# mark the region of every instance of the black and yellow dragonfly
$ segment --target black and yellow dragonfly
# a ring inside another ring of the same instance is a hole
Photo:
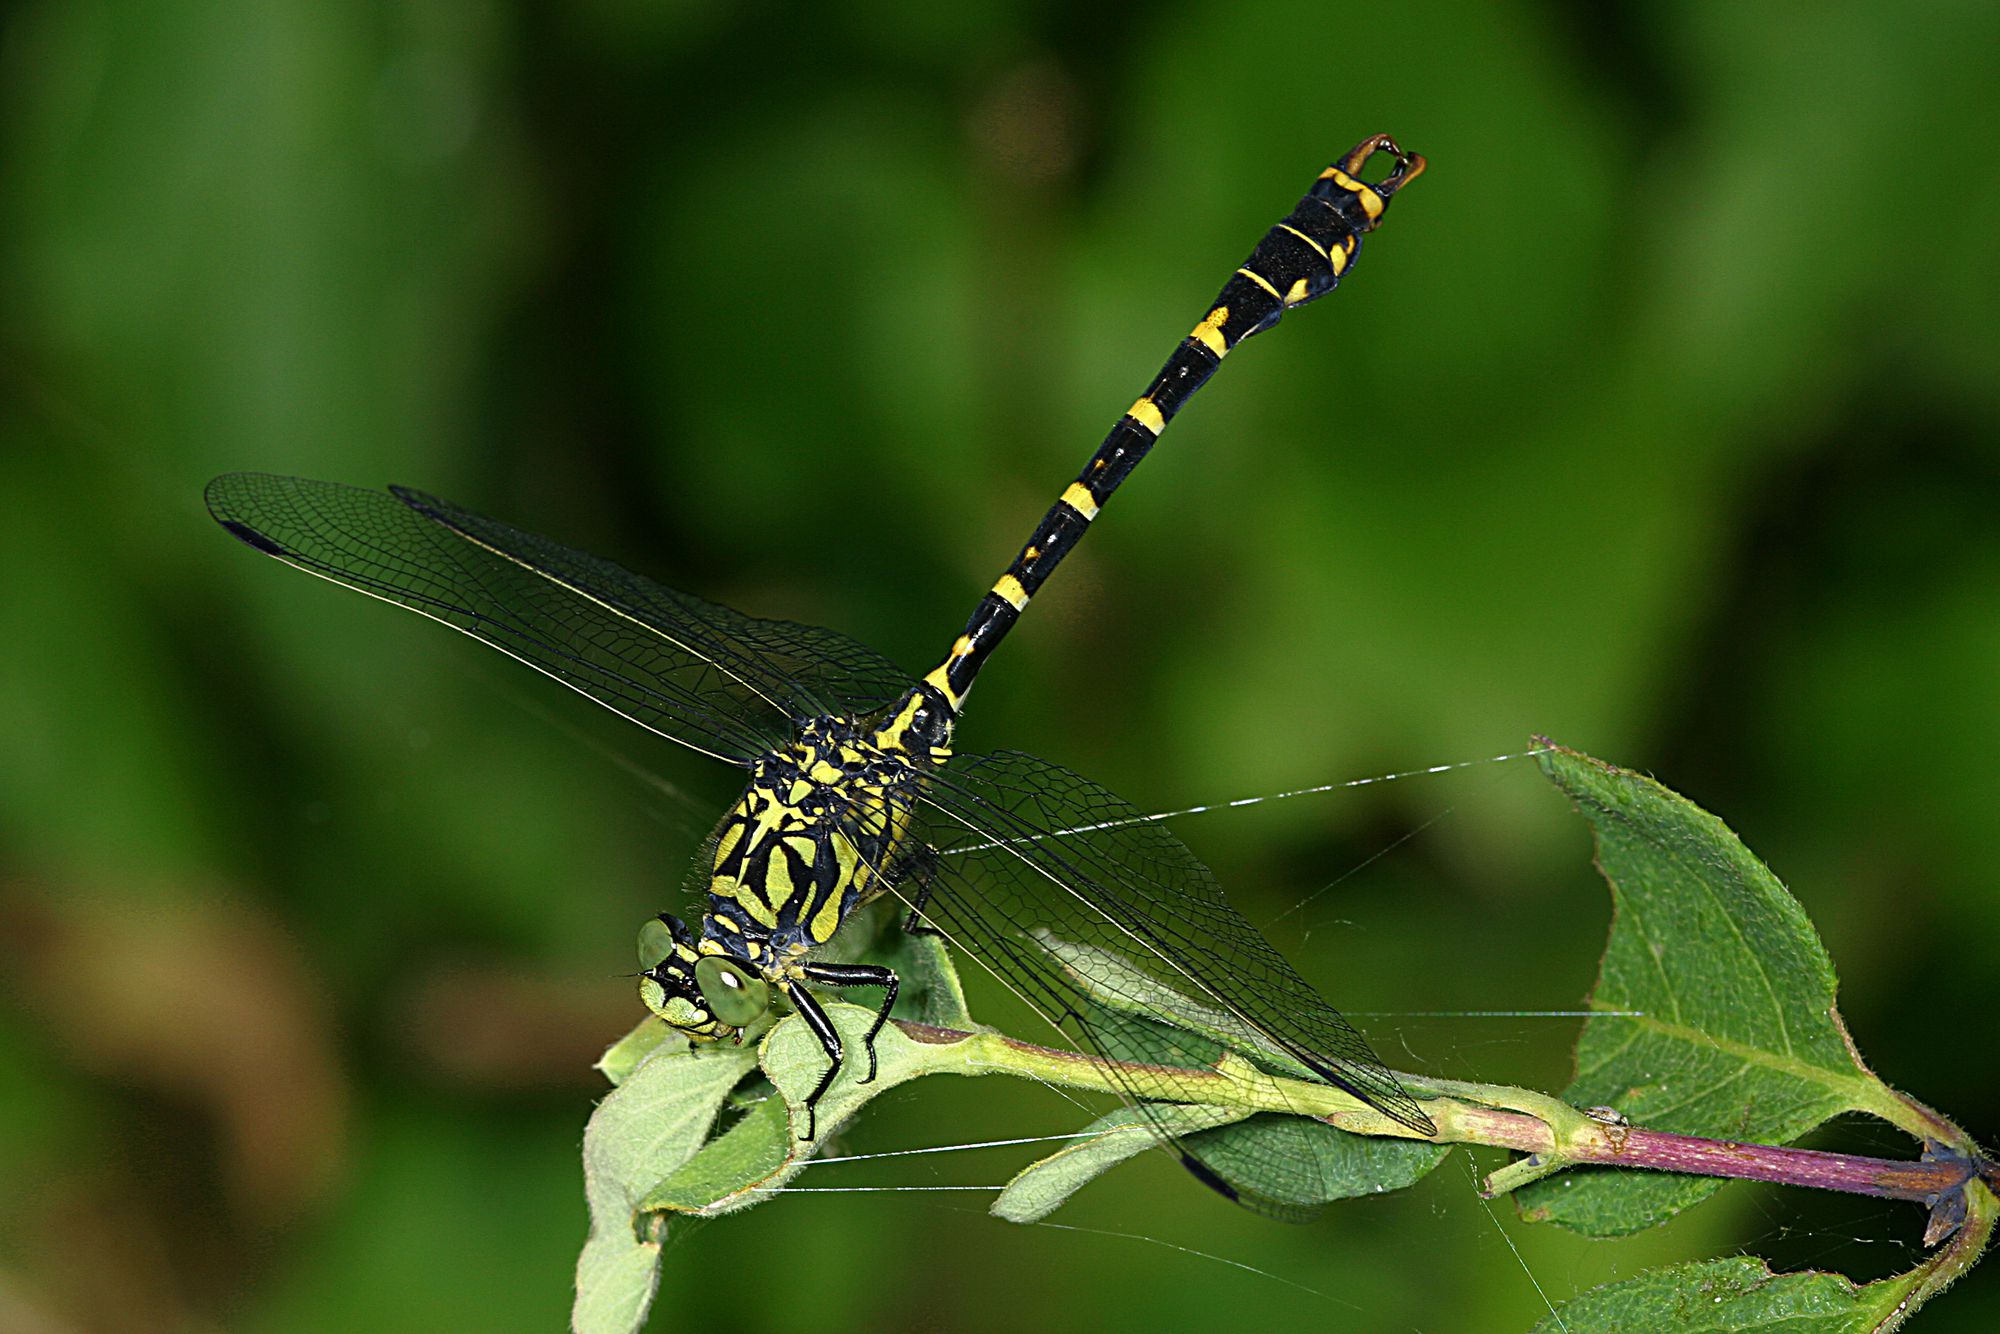
[[[1238,343],[1336,287],[1394,195],[1423,170],[1424,160],[1375,135],[1325,170],[1290,214],[1271,228],[983,598],[944,662],[917,682],[871,650],[827,629],[754,618],[648,581],[612,564],[402,487],[383,492],[260,473],[225,474],[206,489],[210,513],[238,539],[299,568],[419,612],[498,648],[653,732],[748,771],[748,788],[712,834],[702,855],[708,897],[698,930],[665,913],[643,933],[642,999],[653,1012],[697,1041],[737,1038],[782,999],[823,1044],[830,1065],[804,1105],[803,1139],[815,1135],[815,1107],[842,1067],[842,1043],[814,989],[878,989],[882,998],[866,1044],[871,1079],[875,1039],[895,1002],[899,979],[884,966],[826,961],[821,954],[857,908],[888,893],[908,904],[907,929],[933,933],[981,965],[1086,1053],[1108,1058],[1134,1049],[1142,988],[1193,998],[1223,1041],[1348,1092],[1417,1135],[1434,1134],[1431,1122],[1359,1035],[1226,900],[1213,875],[1172,833],[1090,779],[1025,753],[952,754],[956,718],[981,666],[1163,429]],[[1168,1129],[1152,1114],[1161,1137],[1205,1183],[1253,1207],[1273,1204]],[[1171,1071],[1154,1069],[1128,1099],[1143,1110],[1173,1093]],[[1362,173],[1378,152],[1393,162],[1372,184]]]

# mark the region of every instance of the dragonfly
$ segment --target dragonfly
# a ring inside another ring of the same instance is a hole
[[[369,489],[255,472],[220,475],[205,491],[212,517],[245,544],[310,573],[427,616],[508,654],[655,734],[748,772],[747,787],[708,836],[695,871],[707,900],[696,927],[667,912],[641,929],[640,998],[650,1011],[697,1043],[735,1040],[774,1013],[794,1013],[819,1041],[829,1065],[802,1105],[801,1140],[815,1139],[818,1104],[847,1062],[842,1039],[817,994],[876,992],[862,1083],[876,1076],[875,1042],[896,1003],[900,979],[889,967],[827,958],[841,928],[865,905],[892,894],[908,912],[903,925],[978,963],[1080,1052],[1099,1058],[1157,1136],[1205,1184],[1254,1210],[1294,1216],[1266,1185],[1284,1164],[1264,1161],[1253,1174],[1167,1126],[1174,1071],[1149,1065],[1143,1090],[1120,1057],[1144,1038],[1144,1003],[1162,990],[1193,1000],[1223,1042],[1286,1070],[1344,1091],[1419,1137],[1436,1134],[1432,1122],[1359,1034],[1227,900],[1213,873],[1173,833],[1097,783],[1053,762],[1018,752],[955,754],[954,730],[977,675],[1034,597],[1183,406],[1238,344],[1338,286],[1394,196],[1425,169],[1425,159],[1376,134],[1327,167],[1288,215],[1271,227],[984,595],[942,663],[916,681],[878,653],[828,628],[750,617],[418,491]],[[1377,154],[1390,162],[1378,180],[1364,179]]]

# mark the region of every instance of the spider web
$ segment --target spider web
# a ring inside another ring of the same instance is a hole
[[[1227,1047],[1252,1060],[1247,1076],[1283,1105],[1275,1073],[1330,1083],[1424,1136],[1434,1126],[1360,1035],[1225,898],[1214,876],[1175,835],[1105,788],[1060,766],[1017,751],[959,758],[926,781],[920,830],[937,854],[903,889],[928,923],[997,977],[1080,1049],[1111,1061],[1145,1061],[1144,1084],[1108,1066],[1127,1097],[1200,1178],[1254,1209],[1287,1217],[1301,1216],[1312,1185],[1296,1168],[1311,1159],[1312,1124],[1262,1118],[1255,1134],[1197,1143],[1173,1135],[1153,1109],[1159,1101],[1203,1101],[1210,1076],[1150,1064],[1164,1060],[1201,1069]],[[1203,1050],[1200,1033],[1220,1039]]]

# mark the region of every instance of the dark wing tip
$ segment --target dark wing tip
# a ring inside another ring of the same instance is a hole
[[[236,472],[217,476],[209,482],[204,491],[204,502],[212,518],[234,537],[257,550],[273,556],[286,557],[294,554],[273,538],[235,516],[245,510],[244,499],[269,480],[263,473]]]
[[[1352,1095],[1394,1121],[1426,1138],[1434,1138],[1438,1129],[1418,1103],[1385,1067],[1358,1064],[1351,1056],[1345,1061],[1336,1061],[1284,1044],[1291,1053],[1327,1083]]]
[[[1437,1126],[1414,1101],[1406,1096],[1387,1105],[1377,1104],[1377,1108],[1399,1124],[1417,1133],[1425,1139],[1434,1139],[1438,1133]],[[1396,1104],[1404,1102],[1409,1105],[1403,1107]]]
[[[1180,1154],[1181,1163],[1197,1180],[1233,1203],[1243,1203],[1240,1194],[1236,1188],[1198,1158],[1183,1150]]]
[[[1232,1203],[1262,1216],[1289,1223],[1306,1223],[1316,1220],[1322,1212],[1320,1206],[1313,1204],[1300,1204],[1272,1197],[1259,1192],[1242,1190],[1225,1179],[1191,1152],[1181,1149],[1180,1161],[1196,1179]]]
[[[438,498],[427,493],[399,485],[391,485],[388,489],[395,498],[428,519],[441,522],[446,519],[449,506]]]
[[[1345,1070],[1346,1078],[1334,1078],[1329,1081],[1355,1095],[1394,1121],[1426,1138],[1434,1138],[1438,1132],[1436,1126],[1416,1100],[1386,1068],[1366,1069]],[[1366,1079],[1357,1078],[1365,1073]]]
[[[288,558],[294,555],[288,549],[269,536],[236,520],[225,518],[217,518],[220,525],[233,536],[252,548],[275,557]]]

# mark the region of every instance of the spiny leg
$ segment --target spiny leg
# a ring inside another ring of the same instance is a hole
[[[873,965],[806,964],[800,974],[807,980],[823,986],[874,986],[884,988],[884,1000],[864,1040],[869,1059],[869,1071],[862,1083],[873,1081],[877,1072],[875,1039],[886,1022],[899,990],[899,979],[891,969]],[[844,1046],[837,1029],[814,997],[800,986],[784,986],[783,992],[802,1020],[819,1041],[828,1058],[828,1067],[803,1104],[808,1114],[807,1128],[800,1138],[808,1141],[816,1137],[816,1107],[836,1078],[843,1061]]]
[[[935,889],[936,851],[927,847],[912,858],[904,877],[905,882],[916,887],[914,893],[907,896],[911,909],[904,922],[903,929],[909,936],[947,938],[943,930],[924,921],[923,913]]]
[[[900,980],[893,970],[877,965],[849,965],[810,963],[802,966],[801,973],[806,980],[820,986],[849,987],[881,987],[885,993],[873,1023],[864,1038],[869,1064],[868,1074],[860,1083],[871,1083],[877,1076],[876,1038],[888,1019],[899,992]]]
[[[829,1065],[816,1086],[803,1102],[808,1115],[807,1127],[799,1139],[808,1141],[816,1138],[816,1106],[835,1079],[842,1063],[843,1047],[839,1034],[827,1015],[812,996],[802,988],[781,984],[781,989],[801,1019],[818,1040],[829,1060]]]

